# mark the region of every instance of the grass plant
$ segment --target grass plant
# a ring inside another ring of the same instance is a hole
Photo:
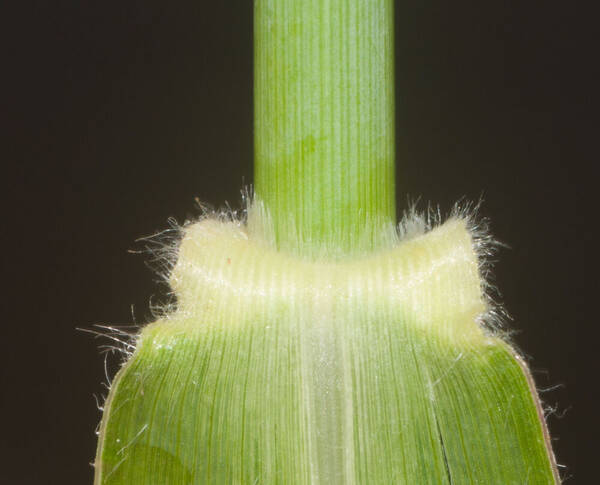
[[[456,208],[446,221],[409,211],[398,226],[395,212],[393,38],[393,0],[255,0],[255,196],[242,219],[224,213],[208,214],[181,227],[179,241],[164,250],[169,282],[178,304],[134,337],[134,350],[116,376],[105,404],[96,461],[95,485],[289,484],[553,484],[559,481],[539,401],[526,365],[496,327],[495,308],[486,294],[487,259],[494,243],[471,210]]]

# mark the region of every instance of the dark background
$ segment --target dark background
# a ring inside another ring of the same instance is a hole
[[[194,196],[215,206],[239,204],[241,187],[252,183],[252,1],[203,2],[91,1],[18,2],[3,12],[1,104],[3,179],[3,261],[4,291],[0,401],[2,421],[0,483],[15,484],[91,484],[96,437],[94,431],[100,417],[94,397],[106,394],[101,341],[77,329],[99,324],[128,325],[147,322],[152,316],[148,305],[165,293],[141,256],[127,251],[142,248],[135,239],[166,228],[169,216],[180,222],[196,215]],[[542,393],[543,402],[557,410],[548,418],[556,453],[567,483],[593,483],[577,466],[577,423],[591,413],[592,402],[578,395],[576,335],[578,326],[593,323],[585,309],[586,247],[593,239],[583,224],[586,214],[581,196],[583,176],[566,133],[580,123],[571,71],[565,67],[573,59],[575,48],[571,12],[550,2],[494,1],[423,2],[414,0],[396,3],[396,54],[398,205],[401,212],[409,197],[438,203],[445,212],[462,196],[475,201],[483,194],[482,214],[491,218],[493,234],[511,247],[501,251],[494,274],[516,331],[514,340],[528,357],[539,388],[558,388]],[[578,450],[584,461],[591,459],[593,447]],[[112,376],[120,359],[112,356],[108,366]]]

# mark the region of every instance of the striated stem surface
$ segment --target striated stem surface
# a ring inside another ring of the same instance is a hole
[[[276,247],[304,254],[328,254],[349,253],[383,247],[389,240],[389,226],[395,223],[393,35],[393,0],[257,0],[255,5],[255,193],[270,215]]]

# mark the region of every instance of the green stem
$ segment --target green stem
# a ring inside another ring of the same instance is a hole
[[[276,246],[303,254],[351,253],[380,248],[388,239],[389,229],[395,222],[395,177],[393,51],[393,0],[255,0],[255,193],[270,215]]]

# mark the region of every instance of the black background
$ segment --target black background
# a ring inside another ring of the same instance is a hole
[[[240,204],[240,188],[252,182],[252,1],[203,2],[87,1],[20,2],[2,16],[2,145],[4,278],[1,385],[0,484],[91,484],[96,437],[94,431],[100,417],[94,397],[104,395],[104,361],[94,336],[76,329],[98,324],[127,325],[146,322],[151,318],[149,303],[165,292],[144,263],[145,257],[127,252],[140,248],[135,239],[166,228],[169,216],[181,222],[196,215],[194,196],[215,206]],[[397,183],[399,211],[407,206],[407,197],[438,203],[445,212],[460,198],[483,199],[482,214],[491,218],[493,234],[511,247],[501,251],[495,272],[519,347],[528,357],[539,388],[559,387],[541,394],[545,403],[557,410],[548,418],[556,453],[568,483],[592,483],[576,465],[576,423],[591,410],[592,402],[577,397],[576,342],[577,327],[589,321],[583,296],[587,269],[585,247],[592,239],[583,225],[582,175],[576,165],[577,153],[568,145],[566,133],[579,122],[569,67],[575,49],[569,11],[549,2],[495,1],[424,2],[415,0],[396,3]],[[120,359],[109,358],[109,374],[113,374]],[[587,461],[594,449],[586,447],[578,453]]]

